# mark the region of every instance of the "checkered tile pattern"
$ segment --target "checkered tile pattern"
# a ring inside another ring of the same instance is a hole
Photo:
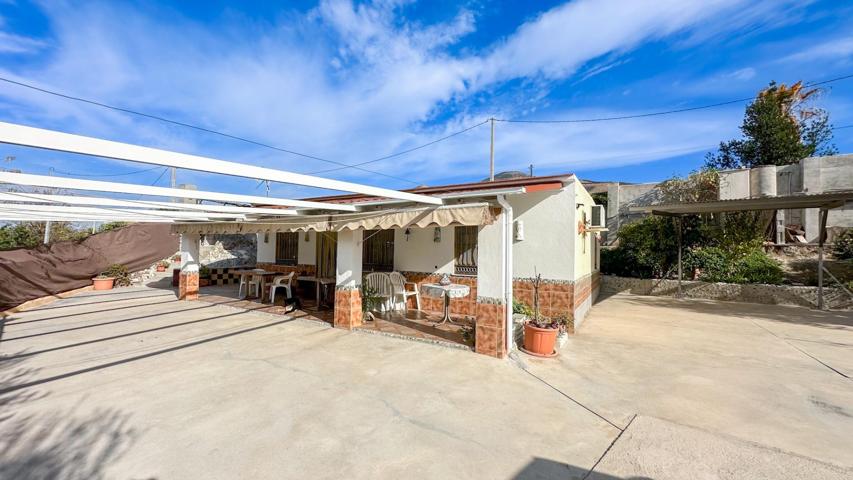
[[[245,269],[245,267],[241,267],[237,268],[222,268],[210,269],[210,285],[221,285],[238,284],[240,279],[240,275],[232,272],[239,270]]]

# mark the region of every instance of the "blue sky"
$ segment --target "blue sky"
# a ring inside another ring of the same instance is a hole
[[[31,2],[0,0],[0,76],[58,91],[242,136],[296,151],[351,164],[402,151],[490,118],[553,119],[626,115],[697,106],[748,97],[770,82],[819,81],[853,73],[853,3],[828,1],[661,0],[654,2],[608,0],[557,2],[346,1],[257,2],[188,1],[176,2]],[[737,136],[744,105],[735,105],[668,116],[582,124],[498,124],[496,131],[497,170],[525,169],[532,163],[536,174],[571,172],[595,180],[652,181],[693,171],[719,142]],[[0,120],[306,173],[326,170],[335,166],[163,123],[57,98],[0,82]],[[351,169],[328,172],[324,176],[395,188],[483,179],[488,173],[489,129],[486,125],[419,151],[364,167],[396,178]],[[126,173],[142,169],[144,165],[0,146],[0,157],[16,156],[12,166],[28,173],[48,173],[50,169],[98,175]],[[837,126],[853,124],[853,81],[828,84],[817,101]],[[182,171],[178,181],[235,193],[264,193],[253,180]],[[162,170],[103,179],[144,184],[155,183]],[[288,185],[273,185],[272,195],[301,196],[322,193]],[[835,142],[841,152],[853,152],[852,129],[837,130]],[[167,174],[157,184],[167,186]]]

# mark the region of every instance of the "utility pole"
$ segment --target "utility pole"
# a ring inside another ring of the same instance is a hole
[[[44,235],[43,242],[44,245],[48,245],[50,241],[51,221],[47,220],[45,223],[45,231]],[[53,176],[53,172],[54,170],[52,166],[49,170],[49,176]],[[51,191],[50,189],[47,191]]]
[[[530,164],[529,167],[529,176],[532,177],[533,177],[533,164]]]
[[[270,191],[270,181],[268,180],[265,181],[266,185],[266,196],[269,197]]]
[[[494,181],[494,148],[495,126],[495,121],[494,117],[489,119],[491,124],[491,129],[490,152],[490,160],[489,179],[490,183]]]
[[[176,188],[177,184],[176,167],[171,167],[170,170],[170,174],[171,178],[170,181],[170,185],[172,189]],[[172,203],[176,203],[180,200],[177,198],[172,198]]]

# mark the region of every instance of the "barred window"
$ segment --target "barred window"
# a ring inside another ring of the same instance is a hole
[[[477,245],[478,239],[478,226],[460,226],[455,228],[454,235],[455,269],[455,273],[462,275],[473,275],[477,274],[477,261],[478,249]]]
[[[362,265],[363,271],[393,271],[394,265],[394,230],[366,230],[364,233]]]
[[[276,234],[276,264],[285,265],[296,265],[298,261],[298,256],[299,232],[281,232]]]

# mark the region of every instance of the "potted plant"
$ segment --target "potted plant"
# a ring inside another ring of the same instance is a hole
[[[157,264],[156,269],[157,272],[165,272],[165,270],[169,267],[170,263],[166,260],[162,260]]]
[[[552,357],[557,355],[555,347],[557,335],[560,330],[560,322],[546,318],[540,315],[539,306],[539,289],[541,282],[541,274],[537,274],[533,282],[534,294],[534,298],[533,317],[524,323],[524,334],[522,351],[532,355],[544,357]]]
[[[372,312],[381,302],[381,297],[377,296],[375,290],[368,286],[362,284],[360,288],[361,299],[362,319],[364,321],[374,321],[374,316]]]
[[[199,269],[199,287],[206,287],[210,285],[210,269],[206,266],[201,266]]]
[[[97,276],[92,279],[94,288],[94,290],[109,290],[113,288],[115,278],[113,277],[107,276],[104,271]]]
[[[120,264],[112,264],[103,272],[93,279],[94,289],[97,290],[107,290],[111,289],[115,286],[127,286],[131,284],[130,275],[127,267]]]

